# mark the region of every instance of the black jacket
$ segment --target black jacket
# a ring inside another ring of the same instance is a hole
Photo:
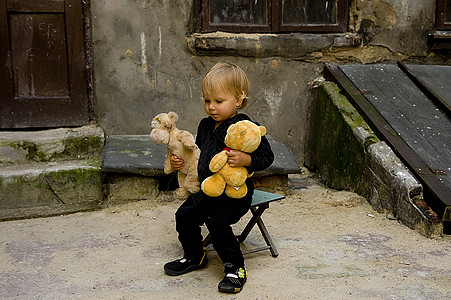
[[[246,114],[238,114],[233,117],[224,121],[215,130],[215,121],[210,117],[202,119],[199,125],[197,133],[196,142],[201,151],[198,167],[198,173],[200,182],[214,174],[209,169],[209,164],[213,156],[220,152],[227,147],[224,142],[228,127],[232,124],[242,120],[247,120],[252,121]],[[247,168],[250,173],[263,170],[269,167],[274,162],[274,156],[269,143],[265,136],[263,136],[260,145],[254,152],[250,154],[252,162],[252,166]],[[248,189],[248,194],[252,195],[254,188],[251,177],[246,182]],[[259,125],[256,121],[255,124]]]

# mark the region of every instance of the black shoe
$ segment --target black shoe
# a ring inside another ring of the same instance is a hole
[[[247,277],[247,273],[245,267],[240,268],[234,273],[230,273],[226,274],[223,280],[219,283],[218,287],[219,291],[229,293],[239,293],[243,288],[245,281],[246,283]]]
[[[164,265],[164,269],[168,275],[175,276],[184,274],[189,272],[192,271],[200,269],[206,266],[208,262],[207,255],[206,257],[206,252],[205,250],[203,256],[200,261],[192,261],[194,260],[184,258],[180,259],[167,263]]]

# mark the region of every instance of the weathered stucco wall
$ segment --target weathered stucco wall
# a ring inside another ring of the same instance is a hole
[[[414,1],[408,0],[353,0],[350,9],[350,30],[358,33],[362,35],[365,43],[375,45],[383,46],[394,52],[398,52],[405,55],[422,56],[427,55],[428,51],[426,41],[427,33],[434,29],[435,19],[435,10],[436,0],[430,0]]]
[[[302,34],[277,36],[270,34],[263,44],[268,51],[262,51],[258,35],[230,35],[209,45],[212,40],[207,38],[193,48],[193,0],[90,0],[93,62],[94,113],[107,134],[145,134],[150,132],[150,121],[159,112],[176,111],[179,115],[178,127],[195,132],[200,119],[205,115],[201,98],[201,80],[208,69],[218,61],[229,61],[240,65],[247,73],[251,82],[251,103],[245,111],[255,120],[265,125],[270,135],[289,146],[301,165],[304,160],[306,125],[306,84],[319,75],[324,61],[341,63],[352,62],[370,63],[400,59],[423,61],[429,55],[429,63],[446,63],[446,58],[435,56],[434,61],[430,60],[426,33],[434,27],[435,0],[414,1],[408,0],[356,0],[351,2],[349,35],[314,35]]]

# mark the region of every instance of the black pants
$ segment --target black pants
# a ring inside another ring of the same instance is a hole
[[[208,197],[202,191],[189,197],[179,208],[176,213],[176,229],[179,235],[179,240],[184,250],[185,258],[190,259],[199,260],[203,254],[203,250],[201,230],[201,225],[205,223],[208,229],[211,234],[213,247],[226,267],[225,273],[233,272],[240,267],[244,267],[244,259],[240,249],[240,245],[232,230],[231,225],[236,223],[248,212],[252,199],[253,190],[250,190],[245,198],[237,199],[229,198],[223,195],[219,197]]]

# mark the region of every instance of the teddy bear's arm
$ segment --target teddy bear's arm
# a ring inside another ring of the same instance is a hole
[[[165,174],[169,174],[173,172],[175,170],[172,167],[170,160],[171,156],[172,156],[172,152],[168,149],[167,152],[166,159],[164,163],[164,172]]]
[[[213,172],[217,172],[227,163],[228,157],[226,153],[226,150],[224,150],[214,156],[211,160],[209,165],[209,169]]]
[[[184,130],[180,130],[177,135],[177,139],[181,142],[184,147],[190,150],[194,149],[196,146],[195,141],[193,135],[189,132]]]

